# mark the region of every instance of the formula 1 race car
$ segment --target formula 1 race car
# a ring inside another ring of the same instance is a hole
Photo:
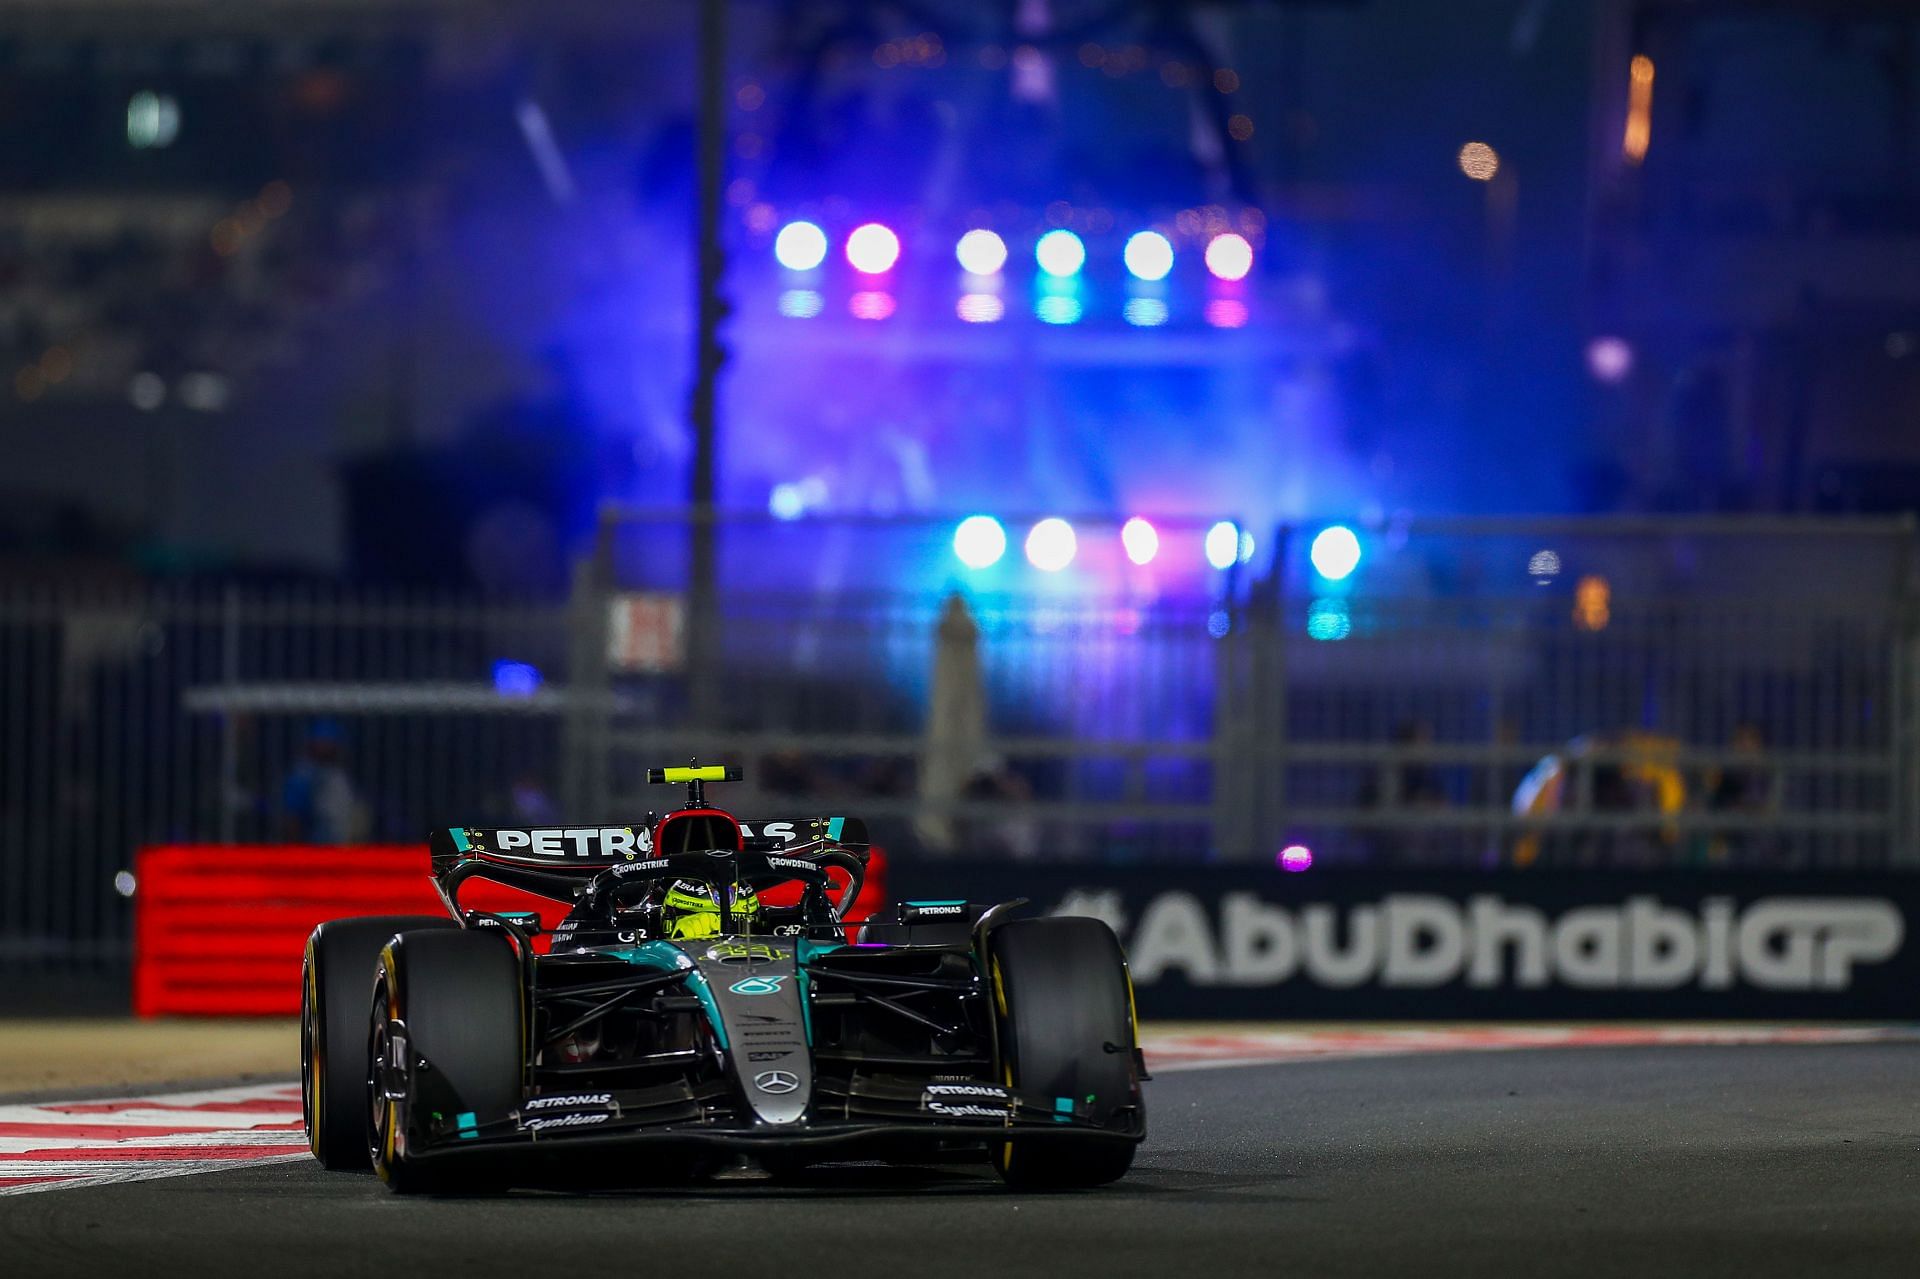
[[[1008,1183],[1030,1187],[1094,1187],[1124,1175],[1144,1134],[1143,1069],[1125,957],[1108,926],[1091,918],[1008,918],[1021,903],[907,902],[859,926],[843,918],[862,885],[867,858],[864,827],[849,817],[746,825],[704,801],[703,783],[739,778],[734,768],[650,769],[649,781],[687,784],[687,804],[647,828],[440,829],[429,837],[433,880],[453,917],[356,917],[321,924],[306,944],[302,1010],[303,1115],[311,1153],[328,1169],[374,1169],[395,1192],[492,1187],[577,1172],[598,1184],[678,1181],[748,1164],[778,1176],[824,1161],[950,1162],[984,1154]],[[532,943],[545,930],[537,914],[463,908],[461,886],[479,877],[570,906],[543,955]]]

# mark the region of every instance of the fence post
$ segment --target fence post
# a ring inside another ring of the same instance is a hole
[[[230,844],[237,841],[235,797],[239,789],[238,723],[236,713],[229,707],[220,715],[220,772],[217,803],[217,829],[219,843]],[[221,616],[221,677],[226,693],[231,694],[240,681],[240,604],[238,587],[229,583],[223,590]]]
[[[1913,577],[1915,522],[1909,517],[1900,535],[1902,544],[1896,562],[1891,653],[1892,713],[1892,846],[1889,850],[1889,864],[1903,868],[1920,866],[1920,588]]]
[[[1215,699],[1212,748],[1213,850],[1224,860],[1248,859],[1254,846],[1248,725],[1251,709],[1248,705],[1250,644],[1248,608],[1235,609],[1229,599],[1225,611],[1230,623],[1227,632],[1217,638],[1214,666]]]
[[[568,820],[611,820],[608,806],[612,702],[611,675],[608,657],[608,633],[611,581],[611,528],[602,520],[594,549],[575,563],[569,606],[569,628],[572,639],[567,699],[563,719],[560,790]]]
[[[1254,586],[1251,611],[1254,666],[1250,731],[1254,774],[1254,802],[1257,814],[1256,839],[1266,846],[1278,848],[1283,840],[1288,798],[1288,675],[1287,656],[1286,573],[1290,548],[1290,525],[1282,524],[1275,529],[1272,565],[1267,578]]]

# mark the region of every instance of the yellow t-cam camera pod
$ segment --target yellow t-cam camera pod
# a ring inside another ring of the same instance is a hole
[[[742,777],[741,769],[736,766],[700,766],[696,767],[673,767],[647,770],[647,782],[654,784],[679,784],[701,782],[739,781]]]

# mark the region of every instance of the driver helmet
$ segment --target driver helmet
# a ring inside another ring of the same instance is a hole
[[[662,902],[662,920],[666,937],[677,940],[696,940],[714,937],[726,931],[717,892],[708,884],[676,879],[668,889]],[[744,886],[736,884],[733,892],[734,912],[758,924],[762,909],[757,894]]]

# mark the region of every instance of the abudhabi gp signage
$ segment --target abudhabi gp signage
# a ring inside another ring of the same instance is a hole
[[[1904,936],[1904,915],[1892,901],[1873,899],[1764,898],[1742,909],[1732,898],[1709,899],[1697,911],[1663,904],[1657,896],[1636,896],[1619,905],[1582,906],[1557,914],[1490,894],[1475,894],[1462,903],[1437,894],[1391,893],[1377,901],[1342,907],[1324,903],[1289,909],[1248,893],[1227,893],[1218,901],[1217,924],[1198,897],[1178,892],[1157,896],[1146,906],[1129,947],[1136,980],[1150,983],[1172,972],[1197,985],[1271,986],[1297,977],[1330,989],[1372,984],[1388,988],[1421,989],[1457,984],[1473,989],[1545,989],[1558,985],[1585,990],[1731,989],[1741,985],[1778,990],[1848,990],[1857,965],[1883,963],[1897,953]],[[1055,914],[1098,913],[1105,904],[1068,897]]]
[[[1197,873],[1141,870],[1010,876],[1001,895],[1025,895],[1048,914],[1097,916],[1113,926],[1127,950],[1143,1016],[1168,1018],[1920,1018],[1920,876],[1663,874],[1290,874],[1210,868]]]

